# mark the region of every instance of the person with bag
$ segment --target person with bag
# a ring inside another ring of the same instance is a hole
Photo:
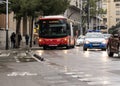
[[[29,41],[29,35],[27,33],[25,36],[26,45],[28,45]]]

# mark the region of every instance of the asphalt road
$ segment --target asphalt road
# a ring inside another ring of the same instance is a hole
[[[87,51],[83,51],[82,47],[77,47],[73,49],[58,49],[48,50],[42,51],[44,50],[40,50],[34,51],[37,53],[42,57],[46,59],[47,61],[46,63],[54,68],[60,70],[58,71],[62,71],[65,74],[70,76],[71,77],[75,78],[80,81],[82,82],[86,82],[88,85],[93,86],[119,86],[120,84],[120,57],[119,57],[116,55],[113,56],[115,57],[108,57],[106,51],[102,51],[98,49],[92,49]]]
[[[120,58],[116,55],[113,57],[112,58],[108,57],[106,51],[103,51],[95,49],[91,50],[85,51],[82,50],[82,47],[76,47],[72,49],[63,49],[63,48],[43,50],[41,48],[38,50],[32,50],[29,54],[29,51],[23,50],[18,51],[14,50],[7,52],[2,52],[0,55],[0,86],[119,86],[120,84]],[[40,61],[40,59],[39,58],[35,58],[33,54],[37,54],[38,55],[42,58],[44,58],[44,61]]]

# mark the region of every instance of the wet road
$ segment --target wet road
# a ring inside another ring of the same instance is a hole
[[[42,51],[44,50],[38,50],[34,52],[38,53],[41,57],[43,57],[47,60],[46,63],[47,64],[58,70],[63,72],[65,74],[73,78],[75,78],[80,81],[85,82],[89,85],[87,86],[120,86],[120,58],[115,55],[112,58],[107,56],[107,52],[105,51],[98,50],[96,49],[85,51],[82,50],[82,47],[77,47],[73,49],[67,49],[69,50],[63,49],[48,50]]]
[[[76,47],[73,49],[62,49],[42,50],[43,49],[36,50],[32,50],[32,53],[28,55],[28,51],[11,51],[11,53],[4,53],[0,54],[0,86],[120,86],[120,58],[116,55],[112,58],[108,57],[106,51],[96,50],[96,49],[85,51],[82,50],[82,47]],[[41,62],[39,59],[32,56],[30,55],[33,53],[35,53],[45,59],[46,60]]]

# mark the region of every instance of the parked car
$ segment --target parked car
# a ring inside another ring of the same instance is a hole
[[[83,45],[84,40],[84,36],[79,36],[76,40],[76,45],[78,46]]]
[[[113,34],[109,37],[107,47],[107,52],[109,57],[113,57],[113,56],[115,53],[118,54],[119,58],[120,56],[120,29],[116,29],[110,34]]]
[[[91,49],[99,49],[106,50],[107,46],[107,42],[103,35],[104,34],[98,33],[87,33],[84,39],[83,49],[85,52],[88,48]]]

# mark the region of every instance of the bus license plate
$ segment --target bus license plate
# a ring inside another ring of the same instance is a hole
[[[58,46],[56,45],[48,45],[51,46]]]

